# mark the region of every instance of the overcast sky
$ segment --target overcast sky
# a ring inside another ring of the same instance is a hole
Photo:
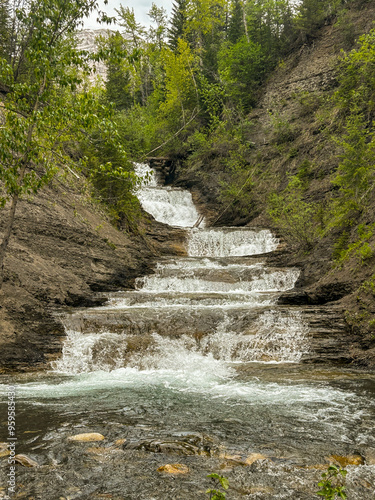
[[[104,2],[100,0],[101,9],[111,16],[116,16],[115,8],[118,8],[121,3],[125,7],[134,8],[135,15],[138,22],[144,25],[150,25],[150,20],[147,14],[151,7],[153,0],[108,0],[108,4],[104,6]],[[106,25],[101,25],[96,22],[96,13],[85,21],[84,28],[106,28]],[[169,16],[173,0],[154,0],[154,2],[159,7],[163,6],[167,11]]]

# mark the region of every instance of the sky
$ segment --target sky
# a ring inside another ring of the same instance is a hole
[[[118,9],[121,3],[125,7],[134,8],[135,15],[138,22],[146,26],[150,26],[150,20],[147,14],[151,7],[153,0],[108,0],[108,4],[104,6],[104,2],[101,0],[99,2],[101,9],[111,16],[115,16],[116,14],[115,9]],[[117,29],[112,25],[101,25],[96,22],[96,14],[94,14],[85,21],[84,28],[107,28]],[[154,2],[159,7],[163,6],[169,15],[170,13],[173,0],[154,0]]]

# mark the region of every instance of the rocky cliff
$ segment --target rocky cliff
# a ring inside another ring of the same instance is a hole
[[[160,254],[182,252],[181,244],[184,238],[184,232],[171,230],[165,226],[145,217],[137,235],[130,235],[115,228],[110,222],[103,209],[96,205],[85,192],[85,182],[74,178],[69,180],[56,179],[51,186],[32,199],[22,201],[18,208],[15,225],[5,263],[5,280],[0,297],[0,370],[27,370],[47,367],[49,361],[61,352],[61,342],[65,335],[61,317],[69,307],[86,306],[100,304],[103,300],[95,292],[116,290],[126,287],[133,287],[136,276],[152,272],[154,258]],[[5,209],[0,211],[0,235],[7,213]]]

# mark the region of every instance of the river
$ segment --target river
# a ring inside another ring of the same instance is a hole
[[[349,500],[375,499],[375,402],[374,375],[332,365],[311,364],[311,309],[276,305],[281,292],[292,289],[299,275],[299,269],[268,267],[263,254],[275,251],[280,243],[269,230],[250,228],[209,228],[202,222],[198,228],[192,227],[200,217],[188,191],[159,185],[155,173],[144,165],[137,165],[138,173],[148,177],[148,184],[138,191],[142,206],[160,222],[187,229],[186,257],[161,258],[153,274],[137,279],[136,289],[109,294],[107,302],[101,307],[76,310],[64,317],[67,334],[61,357],[52,363],[50,372],[1,377],[1,411],[3,426],[0,440],[6,442],[6,389],[9,384],[15,386],[16,404],[17,453],[28,454],[40,467],[27,468],[17,465],[17,498],[48,500],[98,499],[102,498],[143,500],[162,499],[205,499],[211,483],[206,474],[217,472],[229,479],[228,499],[313,499],[320,479],[329,462],[354,463],[347,466],[346,486]],[[71,436],[88,432],[102,433],[105,440],[93,443],[78,443],[67,440]],[[8,465],[6,456],[1,459],[0,498],[5,498]],[[165,464],[185,465],[184,474],[173,475],[158,469]]]

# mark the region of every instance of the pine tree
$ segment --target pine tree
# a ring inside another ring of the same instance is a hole
[[[245,33],[245,29],[243,19],[243,6],[240,0],[233,0],[231,8],[231,13],[229,21],[227,38],[233,44],[240,40],[240,39]]]
[[[8,0],[0,0],[0,58],[5,58],[3,59],[9,60],[10,54],[9,55],[10,47],[10,9]]]

